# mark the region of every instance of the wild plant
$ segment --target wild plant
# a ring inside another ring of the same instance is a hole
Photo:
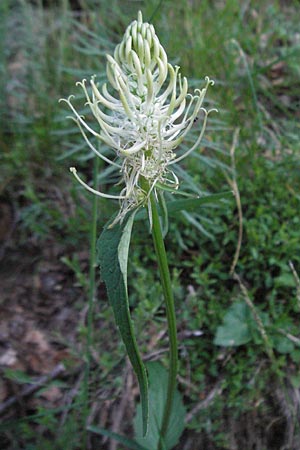
[[[180,67],[170,64],[166,53],[157,36],[153,25],[144,22],[140,11],[137,19],[129,25],[120,44],[116,46],[113,56],[107,54],[107,82],[100,88],[95,77],[76,83],[82,90],[88,106],[97,126],[90,125],[87,119],[77,111],[73,104],[73,95],[64,100],[73,113],[72,119],[77,124],[87,146],[93,153],[118,174],[120,188],[118,193],[105,193],[86,183],[74,167],[70,169],[77,181],[96,196],[119,201],[119,210],[106,224],[97,244],[99,265],[117,325],[139,384],[141,403],[135,421],[136,437],[134,441],[118,435],[113,436],[129,448],[155,450],[170,449],[176,444],[184,428],[184,408],[176,386],[178,363],[178,347],[176,327],[176,315],[170,273],[164,239],[168,230],[168,216],[182,210],[193,210],[204,203],[218,200],[220,195],[200,196],[180,190],[180,180],[176,173],[177,164],[199,149],[209,115],[213,110],[206,110],[203,105],[208,88],[214,83],[206,76],[203,88],[188,93],[188,79],[181,76]],[[168,373],[158,362],[145,365],[139,351],[130,312],[127,288],[127,272],[129,248],[133,225],[136,220],[145,220],[152,236],[165,303],[169,340],[169,366]],[[178,148],[192,128],[200,123],[201,127],[192,146],[182,151]],[[101,146],[107,146],[112,150],[110,154],[101,151]],[[98,428],[90,427],[92,431],[99,432]],[[183,196],[182,200],[175,199],[179,195]],[[101,433],[110,433],[100,429]]]

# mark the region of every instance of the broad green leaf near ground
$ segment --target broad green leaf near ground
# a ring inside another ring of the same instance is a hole
[[[229,309],[225,315],[223,320],[223,324],[218,327],[214,341],[215,345],[226,346],[237,346],[248,343],[252,338],[250,327],[250,312],[248,306],[244,303],[234,303]]]
[[[138,443],[149,450],[157,449],[160,436],[160,429],[162,421],[167,394],[168,376],[167,370],[158,362],[152,362],[147,364],[147,368],[149,379],[149,422],[148,433],[144,438],[142,435],[142,421],[141,406],[138,404],[137,413],[134,422],[135,436]],[[185,410],[180,393],[176,390],[175,392],[170,420],[164,444],[166,450],[172,449],[177,443],[184,429]]]

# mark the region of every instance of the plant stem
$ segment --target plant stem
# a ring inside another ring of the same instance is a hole
[[[88,303],[87,321],[86,344],[86,360],[84,378],[84,403],[85,407],[84,414],[84,422],[87,418],[89,413],[89,380],[91,361],[92,331],[93,315],[96,286],[96,252],[97,230],[98,202],[97,196],[93,196],[92,207],[92,214],[90,226],[90,249],[89,272],[89,280]],[[97,189],[97,178],[99,171],[99,158],[94,158],[93,177],[93,185],[94,189]]]
[[[90,251],[89,274],[89,291],[88,304],[87,327],[87,354],[88,366],[90,366],[91,356],[92,334],[92,325],[94,304],[95,300],[96,282],[96,254],[97,232],[98,201],[97,196],[93,196],[92,211],[92,216],[90,232]],[[93,179],[93,183],[94,189],[97,189],[97,179],[99,171],[99,158],[95,158],[94,164]]]
[[[152,235],[157,258],[162,287],[165,300],[170,350],[170,357],[168,379],[168,385],[166,402],[162,422],[160,433],[160,439],[158,447],[158,450],[161,450],[168,427],[171,413],[174,394],[176,387],[176,380],[178,364],[178,350],[175,309],[168,263],[157,207],[157,202],[152,192],[150,198],[152,218]]]

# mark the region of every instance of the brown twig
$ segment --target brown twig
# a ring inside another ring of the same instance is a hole
[[[192,392],[198,393],[199,391],[198,387],[193,383],[189,380],[180,376],[177,377],[179,383],[184,385],[185,386],[189,388],[187,389],[194,391]]]
[[[266,352],[270,359],[272,363],[275,363],[275,357],[272,346],[270,342],[266,331],[262,321],[248,293],[247,289],[240,279],[239,275],[235,272],[232,277],[238,282],[243,295],[245,301],[252,313],[254,319],[256,323],[261,336],[265,345]]]
[[[128,404],[132,395],[132,391],[133,379],[132,372],[128,358],[127,360],[125,371],[125,380],[123,389],[120,403],[113,410],[113,418],[112,431],[115,433],[119,433],[121,424],[126,410],[128,408]],[[110,442],[109,450],[117,450],[117,441],[112,439]]]
[[[298,303],[298,306],[300,310],[300,279],[298,275],[292,262],[293,261],[289,261],[289,265],[290,267],[295,280],[296,286],[296,295]]]
[[[185,420],[186,423],[189,423],[200,410],[205,409],[211,404],[216,396],[221,394],[223,390],[222,386],[221,388],[222,381],[223,380],[219,380],[214,387],[209,393],[205,399],[200,402],[186,415]]]
[[[292,342],[298,346],[300,346],[300,339],[290,333],[286,332],[285,330],[280,328],[276,328],[277,331],[279,332]]]
[[[64,424],[66,420],[67,416],[70,411],[70,410],[73,400],[79,392],[80,388],[84,375],[83,376],[83,371],[80,371],[78,378],[72,388],[68,391],[64,400],[64,403],[65,407],[61,416],[59,427],[63,427]]]

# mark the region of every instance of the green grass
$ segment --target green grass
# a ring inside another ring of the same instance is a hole
[[[299,389],[299,301],[296,281],[290,269],[289,260],[300,272],[299,189],[299,71],[298,2],[260,1],[182,1],[178,4],[168,1],[109,2],[81,1],[82,11],[79,19],[66,1],[58,1],[55,7],[32,6],[28,2],[3,0],[0,7],[0,151],[0,196],[9,200],[17,212],[18,232],[14,233],[10,245],[17,253],[18,246],[34,243],[42,248],[48,241],[57,243],[79,281],[87,274],[78,262],[81,250],[87,250],[92,198],[72,181],[68,168],[76,164],[88,179],[92,180],[93,162],[76,129],[65,117],[68,113],[57,100],[72,93],[79,95],[75,82],[96,73],[101,82],[105,77],[105,54],[112,52],[128,24],[141,8],[145,19],[150,17],[171,60],[181,66],[183,74],[192,80],[193,87],[201,86],[206,74],[216,81],[209,93],[209,102],[219,109],[219,113],[211,115],[204,145],[196,155],[183,162],[190,176],[183,181],[184,188],[218,193],[229,188],[225,177],[232,178],[229,153],[235,129],[240,129],[235,155],[237,181],[242,203],[244,235],[236,270],[262,319],[276,359],[276,364],[268,358],[263,340],[253,325],[251,339],[247,344],[224,348],[214,345],[214,338],[232,304],[245,301],[241,289],[229,273],[238,239],[238,217],[235,201],[227,201],[217,208],[205,208],[197,215],[180,215],[170,226],[167,242],[173,276],[181,342],[180,359],[181,387],[189,412],[218,385],[221,393],[191,419],[188,425],[189,430],[180,448],[193,438],[193,448],[231,449],[235,446],[248,450],[252,441],[261,450],[287,445],[285,431],[299,420],[292,389]],[[4,448],[34,450],[53,448],[66,450],[85,448],[87,438],[93,448],[99,448],[99,440],[84,434],[82,407],[85,386],[82,380],[65,420],[61,423],[62,412],[44,408],[29,415],[5,422],[1,429]],[[136,326],[144,354],[149,352],[150,339],[146,329],[155,337],[165,326],[161,312],[161,300],[150,237],[140,222],[134,228],[129,280],[130,300],[134,310]],[[92,346],[100,357],[92,365],[89,384],[89,408],[96,402],[115,400],[120,395],[125,353],[116,335],[110,311],[101,288],[94,312]],[[84,342],[91,330],[78,324],[76,355],[81,362],[87,357]],[[99,200],[99,230],[118,206]],[[115,181],[102,165],[98,180],[105,187]],[[83,286],[78,308],[84,309],[87,295]],[[131,434],[129,416],[122,432]],[[300,431],[296,425],[291,438],[295,443]],[[111,425],[113,411],[110,407],[106,427]],[[67,385],[70,391],[74,380],[70,374]],[[200,329],[204,335],[194,337]]]

